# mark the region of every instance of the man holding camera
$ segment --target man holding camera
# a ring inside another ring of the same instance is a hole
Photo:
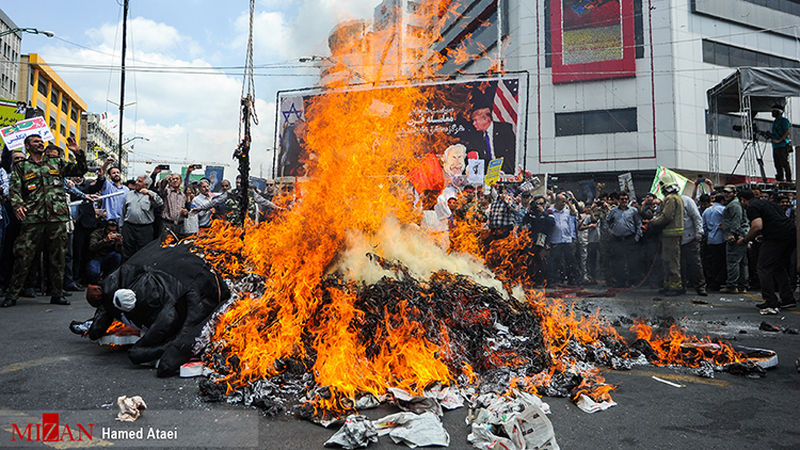
[[[784,107],[776,103],[772,108],[771,114],[774,119],[770,135],[773,151],[773,158],[776,170],[776,180],[791,182],[792,175],[788,155],[792,151],[790,135],[792,127],[788,119],[783,117]]]
[[[161,214],[163,228],[162,232],[176,235],[178,237],[183,236],[183,222],[188,215],[187,202],[187,198],[181,187],[182,183],[181,176],[177,174],[173,174],[169,176],[168,183],[162,194],[164,202],[164,207]],[[186,179],[189,179],[189,172],[187,171]]]
[[[108,219],[104,227],[96,230],[92,232],[89,238],[89,242],[90,260],[87,267],[87,276],[90,284],[99,284],[102,274],[109,274],[115,270],[120,266],[122,258],[122,236],[120,232],[118,223],[116,219]]]

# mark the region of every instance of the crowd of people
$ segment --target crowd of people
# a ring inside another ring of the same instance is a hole
[[[571,191],[548,191],[543,195],[533,195],[519,186],[498,184],[489,190],[450,186],[443,192],[426,192],[421,199],[423,227],[447,235],[438,243],[458,249],[458,233],[465,228],[474,230],[485,253],[501,240],[516,239],[524,243],[526,257],[516,263],[526,268],[528,280],[535,285],[572,286],[602,283],[611,288],[658,287],[665,296],[677,296],[692,290],[703,297],[710,291],[739,294],[759,287],[764,301],[759,307],[762,314],[777,314],[781,308],[795,307],[794,290],[797,283],[794,193],[757,192],[728,185],[716,188],[699,179],[697,185],[707,184],[709,194],[682,196],[678,184],[662,184],[660,195],[650,193],[633,199],[628,191],[604,193],[586,201],[579,201]],[[110,158],[97,171],[97,178],[85,179],[86,159],[73,139],[66,144],[75,159],[68,163],[63,150],[34,135],[25,139],[25,151],[4,152],[0,167],[0,194],[4,203],[0,211],[0,287],[5,293],[2,307],[14,306],[20,296],[34,297],[37,289],[48,294],[53,304],[69,305],[68,293],[96,283],[153,240],[171,235],[180,239],[211,225],[213,219],[229,220],[238,215],[242,186],[237,176],[235,189],[224,179],[219,193],[211,193],[211,180],[204,178],[191,182],[191,166],[184,177],[174,172],[160,178],[161,167],[125,182]],[[249,187],[250,218],[279,209],[271,200],[278,193],[271,179],[263,193]]]
[[[191,181],[192,166],[184,176],[172,173],[160,178],[161,168],[125,181],[110,157],[96,172],[96,178],[86,180],[87,166],[85,157],[74,140],[68,140],[67,146],[75,162],[66,161],[63,149],[52,144],[46,145],[40,136],[32,135],[25,139],[25,152],[4,150],[0,164],[0,253],[0,287],[4,294],[1,307],[14,306],[20,297],[33,297],[39,292],[49,295],[52,304],[68,305],[70,293],[96,284],[151,241],[171,235],[182,239],[211,224],[212,219],[233,220],[238,212],[241,183],[237,176],[235,190],[227,179],[219,182],[220,192],[212,194],[209,178]],[[278,207],[270,200],[276,193],[274,182],[269,181],[263,193],[249,188],[250,217],[263,216]]]
[[[764,302],[758,305],[762,314],[777,314],[781,308],[795,307],[794,291],[797,281],[795,268],[796,248],[794,193],[764,192],[739,189],[732,184],[710,189],[708,194],[681,195],[678,184],[661,185],[662,195],[649,193],[640,198],[631,198],[629,192],[602,193],[590,201],[578,201],[571,191],[555,192],[549,189],[545,195],[535,196],[510,186],[499,186],[486,193],[471,186],[441,194],[436,201],[427,202],[433,216],[426,228],[436,230],[430,223],[438,220],[449,234],[448,245],[458,247],[459,223],[470,223],[472,228],[481,229],[478,237],[485,253],[501,239],[525,239],[528,279],[536,285],[553,287],[604,284],[610,288],[657,287],[664,296],[679,296],[691,290],[703,297],[710,291],[733,294],[760,288]],[[709,183],[701,179],[698,184]]]

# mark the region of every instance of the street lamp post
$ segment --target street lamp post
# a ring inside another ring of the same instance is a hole
[[[14,28],[0,32],[0,37],[10,34],[15,33],[24,32],[34,34],[42,34],[48,37],[54,37],[54,33],[50,31],[43,30],[39,30],[35,28]]]
[[[141,136],[135,136],[124,141],[121,145],[125,145],[135,140],[141,139],[145,141],[149,141],[149,139],[145,137]]]

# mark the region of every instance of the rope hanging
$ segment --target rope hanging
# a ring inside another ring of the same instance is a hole
[[[249,202],[249,182],[251,135],[250,129],[251,123],[257,125],[258,121],[254,105],[255,94],[253,52],[253,25],[255,0],[250,0],[248,41],[244,68],[239,127],[239,144],[234,154],[239,163],[239,175],[241,179],[241,187],[238,192],[239,196],[238,201],[239,207],[234,222],[243,227],[248,212]]]

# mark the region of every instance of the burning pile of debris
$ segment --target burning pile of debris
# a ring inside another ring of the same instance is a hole
[[[379,244],[351,237],[346,248],[318,286],[319,301],[309,308],[304,322],[293,324],[299,335],[290,351],[271,361],[258,358],[258,349],[268,351],[285,336],[267,334],[305,305],[279,303],[263,290],[269,285],[264,276],[239,272],[230,279],[233,291],[239,293],[206,328],[204,362],[214,373],[200,384],[205,399],[255,405],[270,414],[294,410],[298,415],[326,425],[364,408],[391,401],[407,411],[442,410],[437,396],[430,394],[450,388],[450,395],[473,404],[484,394],[505,395],[514,390],[548,396],[569,397],[585,410],[592,410],[600,404],[613,405],[609,392],[614,389],[598,373],[599,366],[622,370],[641,364],[692,366],[700,376],[713,376],[714,369],[749,374],[764,373],[759,366],[727,344],[686,336],[674,325],[665,337],[655,337],[650,326],[639,322],[631,328],[638,337],[630,346],[600,314],[580,316],[569,303],[546,297],[542,291],[514,289],[512,295],[475,259],[466,255],[450,255],[407,228],[390,221],[383,229]],[[235,260],[241,255],[226,255],[216,247],[205,247],[201,236],[198,249],[211,261]],[[247,325],[247,333],[234,332],[255,314],[261,319]],[[232,323],[221,320],[239,308],[245,308]],[[420,267],[424,254],[438,263],[430,267]],[[401,259],[400,250],[413,253],[409,265]],[[253,364],[264,364],[260,369],[265,376],[254,376]],[[396,233],[406,233],[404,240],[388,239]]]
[[[345,419],[343,442],[355,435],[369,443],[388,422],[413,424],[419,417],[399,416],[377,424],[347,415],[389,401],[406,411],[441,414],[441,409],[468,403],[474,409],[473,424],[491,424],[493,435],[514,442],[514,424],[504,422],[504,411],[514,411],[520,421],[546,429],[549,422],[541,420],[546,409],[536,395],[569,396],[588,412],[613,405],[609,386],[599,374],[599,367],[626,369],[638,364],[674,364],[715,369],[733,363],[748,364],[725,344],[671,335],[661,338],[643,332],[645,324],[637,325],[638,339],[630,346],[600,314],[580,315],[568,304],[524,287],[526,239],[496,240],[488,254],[482,254],[478,230],[464,230],[463,238],[450,254],[426,237],[420,199],[426,196],[407,180],[421,159],[435,161],[457,138],[434,126],[427,132],[409,131],[409,123],[433,123],[445,119],[430,116],[435,111],[467,125],[472,97],[491,84],[477,81],[473,90],[448,103],[437,97],[442,92],[418,87],[410,78],[385,89],[355,89],[344,84],[326,86],[323,93],[297,101],[303,108],[302,136],[306,179],[294,192],[276,200],[284,207],[268,223],[246,224],[244,229],[217,222],[194,239],[195,250],[229,282],[233,297],[208,324],[199,342],[211,375],[200,383],[205,399],[254,405],[273,415],[286,410],[324,424]],[[361,79],[381,84],[381,67],[370,54],[363,54]],[[346,50],[350,62],[370,48],[386,47],[359,42]],[[491,438],[480,426],[473,430],[474,443]],[[433,64],[430,73],[414,73],[415,78],[437,75]],[[423,2],[419,15],[437,2]],[[442,17],[436,9],[429,11],[432,19]],[[431,442],[448,441],[438,434]],[[381,39],[377,30],[368,39]],[[406,439],[392,430],[393,438]]]

